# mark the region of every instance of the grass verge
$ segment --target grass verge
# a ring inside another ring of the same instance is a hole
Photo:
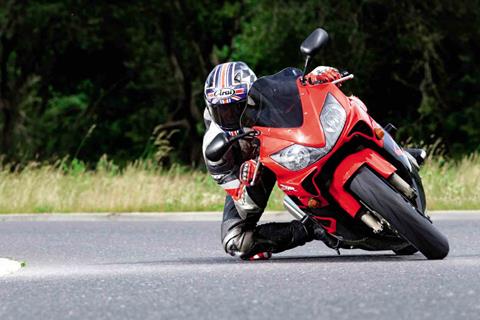
[[[30,165],[20,170],[16,170],[6,167],[0,169],[0,213],[91,212],[139,212],[170,211],[220,211],[223,207],[224,193],[206,173],[180,167],[175,167],[165,170],[140,162],[132,163],[121,170],[110,162],[102,159],[95,170],[86,170],[82,164],[74,161],[67,165],[63,162],[55,165]],[[467,156],[459,161],[447,161],[440,159],[427,162],[421,172],[427,195],[429,210],[448,209],[480,209],[480,155]],[[273,210],[282,210],[282,194],[276,187],[267,208]]]

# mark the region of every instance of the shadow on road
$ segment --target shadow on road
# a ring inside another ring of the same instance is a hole
[[[307,263],[350,263],[373,262],[408,262],[429,261],[419,254],[408,256],[400,256],[393,254],[384,254],[380,255],[337,255],[315,256],[275,256],[269,260],[257,261],[252,262],[248,261],[244,261],[237,258],[229,257],[210,257],[188,258],[182,258],[162,260],[150,261],[122,262],[104,263],[100,265],[188,265],[231,265],[244,263],[251,264],[284,264]]]
[[[344,263],[375,262],[399,262],[427,260],[420,254],[417,254],[409,256],[400,256],[393,254],[378,254],[376,255],[339,255],[317,256],[281,256],[271,260],[271,262],[282,263],[293,263],[297,262],[308,263],[318,262],[323,263]]]

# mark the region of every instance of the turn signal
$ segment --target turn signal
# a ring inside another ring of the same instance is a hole
[[[308,207],[311,208],[316,208],[320,207],[320,201],[318,201],[318,200],[314,198],[310,198],[308,201]]]
[[[379,140],[383,139],[385,134],[383,129],[379,127],[378,127],[374,129],[375,134],[378,140],[379,138]]]

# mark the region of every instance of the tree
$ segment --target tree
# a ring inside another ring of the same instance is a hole
[[[288,66],[303,67],[303,60],[297,47],[315,27],[324,27],[332,37],[330,43],[316,58],[314,64],[332,65],[353,72],[357,78],[342,88],[348,93],[353,93],[363,99],[376,119],[382,124],[392,121],[399,127],[399,139],[428,144],[440,139],[452,154],[477,150],[480,144],[479,76],[478,46],[480,4],[478,0],[464,1],[431,0],[422,2],[379,0],[321,0],[289,1],[241,0],[233,1],[153,0],[136,2],[124,1],[92,3],[85,0],[44,1],[4,0],[0,7],[0,154],[8,161],[50,160],[68,156],[95,163],[104,153],[118,161],[153,157],[161,139],[162,150],[171,150],[167,163],[179,161],[197,165],[202,163],[201,144],[203,131],[203,81],[216,64],[232,60],[246,61],[261,76],[274,73]]]

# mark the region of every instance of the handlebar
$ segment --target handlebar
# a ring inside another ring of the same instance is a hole
[[[334,84],[341,83],[345,81],[350,80],[354,78],[354,74],[348,74],[348,75],[336,80],[335,80],[330,83]]]

